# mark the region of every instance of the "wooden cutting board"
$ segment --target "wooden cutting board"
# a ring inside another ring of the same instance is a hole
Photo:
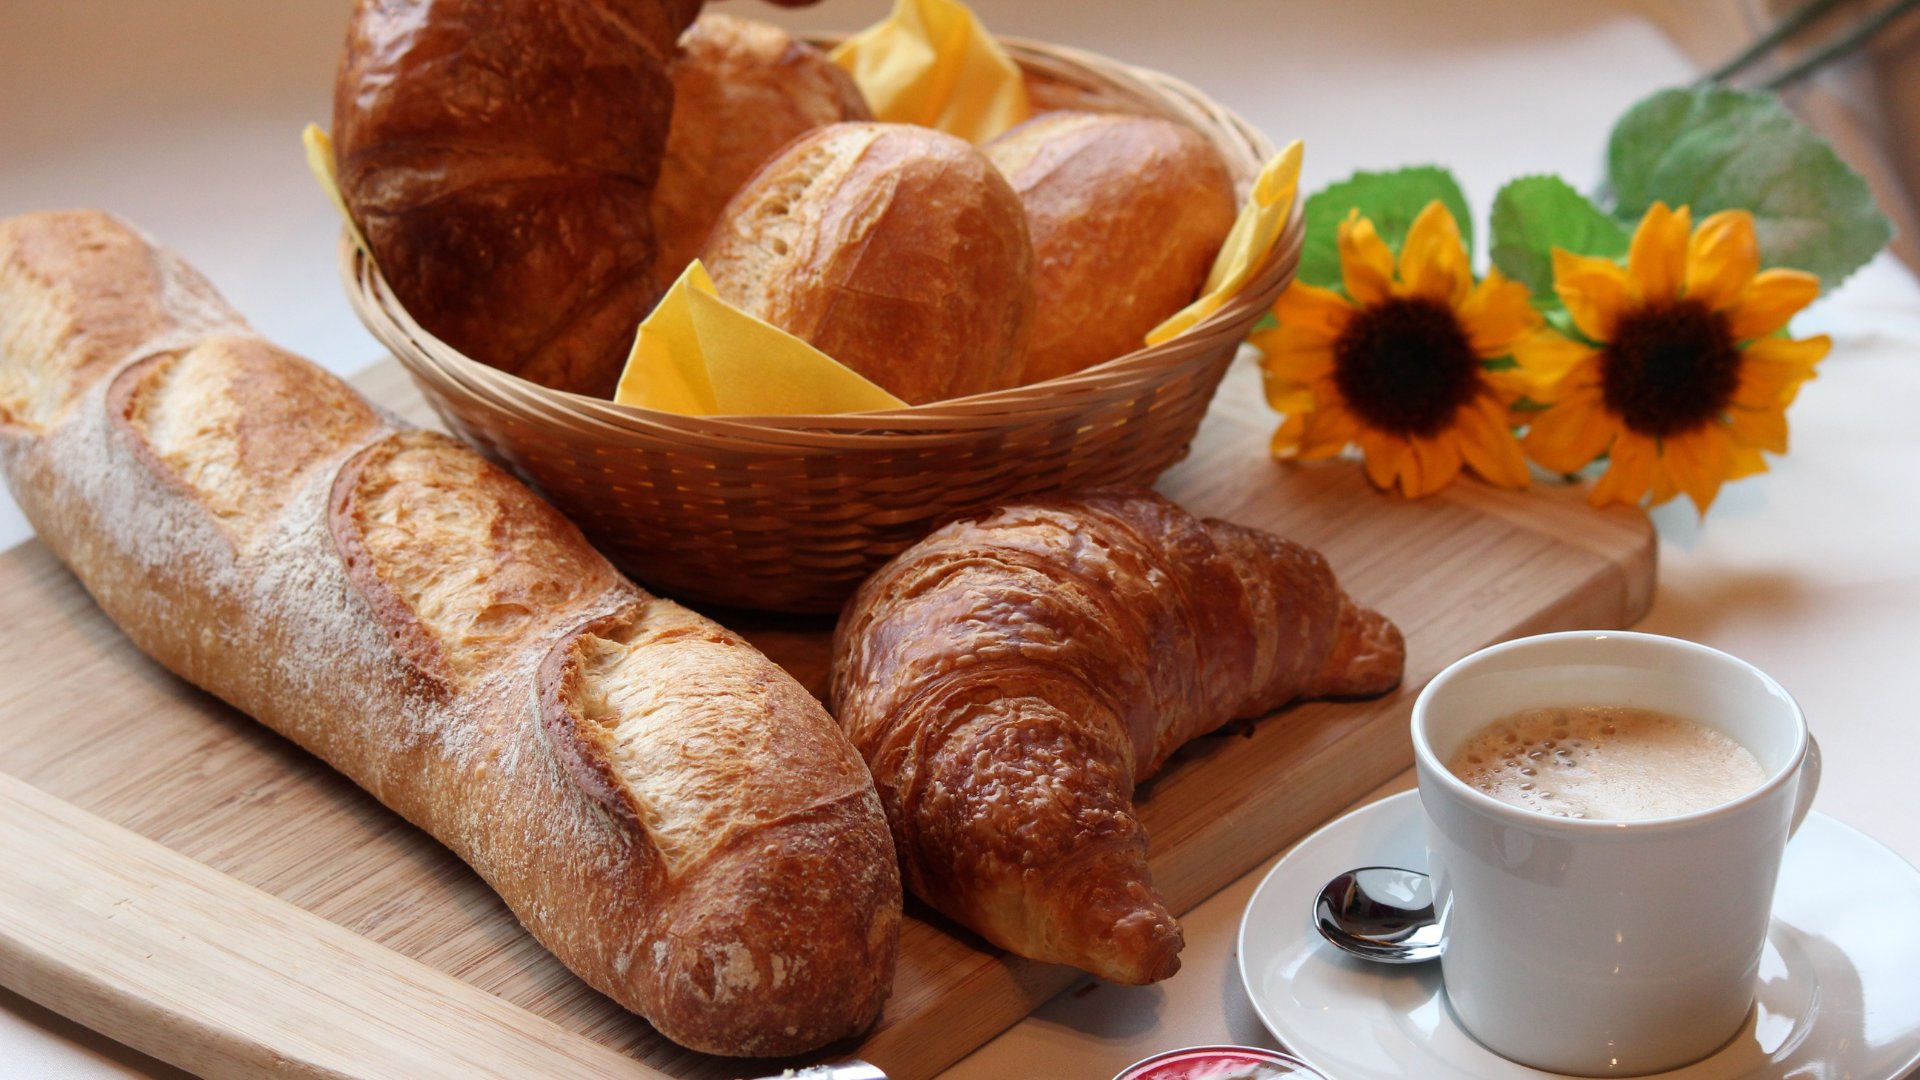
[[[456,859],[313,758],[142,657],[37,542],[0,556],[0,984],[152,1055],[206,1075],[623,1077],[731,1077],[780,1071],[684,1052],[574,978],[524,933],[501,902]],[[1521,495],[1468,481],[1414,503],[1370,490],[1354,462],[1281,466],[1266,454],[1273,423],[1250,363],[1231,372],[1188,458],[1165,475],[1160,490],[1196,511],[1271,530],[1322,550],[1354,597],[1383,610],[1407,633],[1409,660],[1403,688],[1375,702],[1307,704],[1193,743],[1141,795],[1156,879],[1176,912],[1185,912],[1411,763],[1405,720],[1415,692],[1443,666],[1475,648],[1522,633],[1632,624],[1652,599],[1655,542],[1644,514],[1588,509],[1579,489],[1553,483]],[[895,989],[880,1023],[863,1042],[830,1048],[816,1060],[862,1055],[899,1080],[929,1078],[1082,977],[1071,969],[1007,958],[910,901]],[[825,690],[827,621],[715,612],[820,694]],[[388,360],[356,380],[373,399],[426,424],[432,419],[396,364]]]

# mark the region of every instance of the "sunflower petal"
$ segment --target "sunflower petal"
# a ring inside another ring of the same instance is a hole
[[[1637,306],[1637,299],[1626,271],[1610,259],[1576,255],[1557,248],[1553,252],[1555,288],[1579,330],[1590,339],[1600,342],[1610,341],[1620,316],[1632,307]]]
[[[1744,446],[1736,444],[1730,449],[1732,465],[1727,480],[1735,480],[1768,471],[1768,466],[1760,451],[1750,446]]]
[[[1646,501],[1648,506],[1658,506],[1669,502],[1679,494],[1681,489],[1673,474],[1671,463],[1661,456],[1655,460],[1650,468]]]
[[[1826,335],[1806,339],[1764,338],[1744,348],[1739,381],[1732,400],[1735,405],[1750,408],[1784,408],[1794,400],[1801,385],[1815,376],[1815,366],[1829,351],[1832,342]]]
[[[1509,367],[1498,370],[1489,370],[1483,367],[1480,373],[1480,379],[1483,386],[1497,397],[1503,405],[1512,405],[1522,397],[1529,395],[1534,388],[1533,380],[1519,367]]]
[[[1315,407],[1315,397],[1309,385],[1266,374],[1264,386],[1265,396],[1270,408],[1281,414],[1291,415],[1309,412]]]
[[[1394,267],[1392,253],[1371,222],[1354,209],[1339,227],[1337,235],[1344,289],[1351,300],[1360,307],[1373,307],[1391,298]]]
[[[1760,255],[1751,214],[1743,209],[1717,212],[1702,222],[1689,241],[1686,262],[1685,295],[1717,312],[1735,303],[1753,280],[1759,268]]]
[[[1275,432],[1270,443],[1270,453],[1275,457],[1283,460],[1297,457],[1301,438],[1305,432],[1307,413],[1294,413],[1286,416]]]
[[[1506,278],[1496,269],[1491,269],[1484,280],[1474,287],[1456,309],[1456,315],[1467,335],[1471,347],[1482,359],[1507,355],[1520,337],[1539,328],[1543,320],[1530,304],[1530,294],[1525,285]]]
[[[1322,460],[1338,455],[1359,436],[1359,426],[1356,418],[1347,410],[1336,405],[1328,405],[1310,414],[1301,442],[1299,455],[1302,460]]]
[[[1637,287],[1640,299],[1647,303],[1669,303],[1677,299],[1685,279],[1691,220],[1688,206],[1673,211],[1664,202],[1656,201],[1646,212],[1634,234],[1628,256],[1627,273]]]
[[[1506,411],[1498,400],[1489,395],[1483,395],[1461,411],[1457,424],[1460,451],[1466,463],[1482,478],[1498,486],[1515,489],[1527,488],[1530,476],[1520,444],[1506,421]]]
[[[1561,473],[1577,472],[1608,451],[1620,429],[1619,422],[1604,410],[1598,393],[1585,393],[1569,397],[1536,415],[1529,426],[1523,445],[1527,455],[1547,469]]]
[[[1334,364],[1334,350],[1332,344],[1309,332],[1303,332],[1292,326],[1285,325],[1260,333],[1249,340],[1263,352],[1261,367],[1271,375],[1297,382],[1307,382],[1332,372]]]
[[[1468,295],[1473,286],[1472,271],[1457,222],[1441,201],[1436,198],[1424,208],[1411,225],[1400,254],[1399,271],[1403,294],[1428,299],[1451,306],[1459,305]]]
[[[1646,437],[1624,432],[1613,442],[1607,467],[1589,494],[1589,502],[1597,507],[1615,503],[1638,504],[1649,491],[1657,462],[1657,452],[1652,441]]]
[[[1735,342],[1764,337],[1784,328],[1794,315],[1818,297],[1820,290],[1819,277],[1803,271],[1778,268],[1759,273],[1728,312],[1729,330]]]
[[[1748,447],[1783,455],[1787,450],[1788,428],[1783,410],[1771,408],[1747,408],[1736,406],[1728,410],[1727,423],[1739,441]]]
[[[1552,400],[1565,392],[1568,377],[1585,366],[1594,366],[1598,352],[1551,329],[1543,327],[1522,336],[1513,343],[1512,354],[1520,371],[1524,373],[1530,385],[1528,394],[1536,400],[1544,402]]]
[[[1425,497],[1442,490],[1458,476],[1463,462],[1458,436],[1449,430],[1436,437],[1410,439],[1409,444],[1416,467],[1409,473],[1403,472],[1401,480],[1402,493],[1409,498]]]
[[[1315,336],[1331,341],[1338,338],[1356,311],[1347,300],[1334,290],[1295,281],[1282,293],[1273,306],[1274,317],[1281,326],[1293,328],[1297,334]]]
[[[1363,453],[1364,469],[1369,482],[1381,490],[1392,490],[1403,469],[1411,464],[1411,455],[1405,440],[1379,433],[1365,432],[1359,440]]]
[[[1727,429],[1716,423],[1665,440],[1663,447],[1664,463],[1672,480],[1692,501],[1700,514],[1704,515],[1713,502],[1732,465]]]

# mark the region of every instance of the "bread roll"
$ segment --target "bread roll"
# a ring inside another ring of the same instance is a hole
[[[701,0],[356,0],[336,81],[332,132],[340,190],[396,297],[425,329],[476,360],[555,388],[610,397],[639,322],[659,298],[653,270],[659,252],[649,209],[669,131],[673,91],[667,72],[675,41],[698,12]]]
[[[1144,984],[1176,971],[1182,933],[1152,885],[1145,832],[1133,812],[1132,795],[1182,744],[1235,718],[1259,717],[1300,697],[1379,694],[1399,682],[1404,643],[1393,623],[1348,599],[1320,554],[1274,536],[1222,521],[1201,520],[1145,489],[1114,489],[1017,500],[945,525],[877,571],[850,600],[836,629],[832,667],[834,713],[873,768],[911,890],[942,912],[1019,955],[1078,966],[1112,981]]]
[[[756,170],[791,140],[813,129],[833,122],[871,120],[871,112],[850,74],[831,62],[824,53],[770,24],[716,12],[704,13],[680,39],[680,51],[668,68],[674,90],[674,112],[651,214],[661,250],[655,266],[656,287],[663,293],[696,256],[724,206]]]
[[[807,134],[765,165],[727,205],[701,253],[721,297],[798,336],[912,405],[1010,386],[1019,373],[1033,312],[1032,259],[1024,211],[1006,180],[966,141],[926,128],[902,124],[841,123]]]
[[[982,149],[1017,191],[1025,208],[1034,251],[1035,321],[1022,381],[1029,383],[1068,374],[1141,348],[1148,331],[1195,299],[1237,214],[1233,182],[1220,155],[1204,137],[1180,124],[1153,118],[1058,111],[1033,118],[989,142]]]
[[[85,211],[0,221],[0,466],[38,534],[142,651],[322,758],[460,856],[496,890],[531,933],[582,978],[687,1047],[730,1055],[792,1054],[862,1030],[876,1017],[890,984],[901,904],[893,847],[866,768],[825,711],[786,673],[726,629],[629,584],[553,508],[472,451],[445,437],[403,428],[326,372],[263,341],[184,263],[106,215]]]

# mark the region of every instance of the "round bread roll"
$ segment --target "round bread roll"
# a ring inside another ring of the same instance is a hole
[[[1198,132],[1164,119],[1079,112],[1053,112],[1033,118],[987,143],[982,150],[1008,179],[1024,204],[1034,251],[1035,323],[1022,383],[1060,377],[1143,347],[1144,334],[1194,299],[1238,213],[1232,179],[1218,151]]]
[[[728,200],[776,151],[804,132],[838,121],[871,119],[871,112],[852,77],[820,51],[771,24],[720,13],[706,13],[680,37],[679,52],[667,69],[674,87],[674,110],[651,213],[661,252],[654,267],[658,289],[664,292],[693,259]]]
[[[982,154],[963,140],[931,129],[904,124],[840,123],[804,135],[762,168],[727,205],[700,255],[722,297],[749,313],[793,333],[909,403],[918,404],[1012,386],[1018,379],[1033,314],[1032,253],[1020,199]]]

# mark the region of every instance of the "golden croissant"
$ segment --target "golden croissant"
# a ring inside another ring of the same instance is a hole
[[[929,904],[1000,946],[1027,957],[1077,966],[1115,982],[1152,983],[1177,971],[1182,934],[1150,880],[1145,832],[1133,812],[1132,793],[1182,744],[1233,719],[1261,716],[1301,697],[1377,695],[1398,684],[1404,659],[1404,641],[1392,622],[1348,599],[1320,554],[1274,536],[1214,519],[1203,521],[1149,491],[1117,490],[1025,500],[946,525],[884,567],[852,597],[836,628],[832,709],[873,772],[900,856],[905,884]]]

